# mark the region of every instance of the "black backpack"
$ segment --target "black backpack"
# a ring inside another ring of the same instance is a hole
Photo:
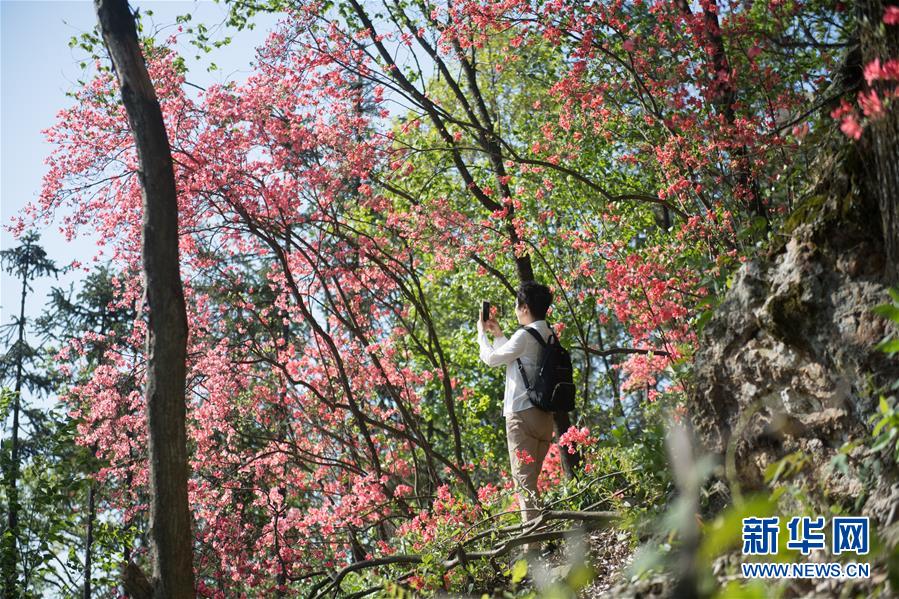
[[[560,343],[552,328],[548,340],[544,341],[541,334],[537,331],[528,327],[524,327],[540,344],[542,349],[535,380],[532,386],[529,382],[521,360],[517,359],[518,367],[528,393],[529,400],[536,407],[548,412],[568,412],[574,409],[576,389],[573,383],[573,369],[570,354]]]

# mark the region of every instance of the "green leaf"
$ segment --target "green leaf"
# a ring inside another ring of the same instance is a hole
[[[584,588],[592,582],[595,577],[595,573],[592,568],[585,564],[579,564],[572,568],[568,575],[567,580],[568,584],[573,590],[578,591]]]
[[[713,315],[713,310],[706,310],[699,315],[695,322],[695,327],[700,334],[705,326],[712,317]]]
[[[741,505],[732,507],[704,528],[704,533],[700,553],[704,561],[708,561],[738,545],[742,536],[742,519],[746,517],[768,517],[775,513],[776,499],[762,494],[747,501]]]
[[[526,560],[521,559],[521,560],[516,561],[512,569],[511,577],[511,581],[513,584],[517,584],[522,581],[527,574],[528,570],[528,565]]]
[[[892,338],[888,337],[879,343],[875,348],[880,351],[890,354],[899,353],[899,338]]]
[[[875,452],[879,451],[888,446],[895,437],[897,433],[897,429],[893,428],[895,429],[890,429],[888,433],[885,433],[880,436],[877,441],[871,449],[874,453]]]
[[[890,320],[895,323],[899,323],[899,306],[891,304],[882,304],[874,307],[871,311]]]
[[[848,459],[846,454],[841,453],[834,456],[831,459],[830,463],[833,469],[844,474],[848,474],[849,470],[848,463]]]
[[[856,440],[854,441],[846,442],[840,447],[839,452],[843,454],[850,454],[854,449],[862,444],[862,440]]]

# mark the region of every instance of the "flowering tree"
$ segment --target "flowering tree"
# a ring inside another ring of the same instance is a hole
[[[752,4],[490,0],[455,2],[343,2],[233,3],[231,20],[239,26],[254,9],[283,9],[286,17],[257,53],[257,67],[244,85],[217,85],[191,96],[173,38],[141,40],[172,148],[187,315],[187,422],[198,593],[213,596],[238,587],[275,595],[305,589],[317,594],[378,582],[368,570],[417,585],[453,586],[466,557],[492,557],[525,539],[483,551],[472,546],[498,535],[486,530],[512,502],[491,459],[505,454],[495,426],[500,381],[477,367],[472,325],[476,297],[508,297],[518,281],[541,276],[558,296],[550,319],[578,356],[583,424],[557,423],[564,450],[552,453],[574,473],[596,468],[596,452],[580,467],[571,457],[604,441],[583,426],[624,434],[647,419],[639,406],[676,390],[670,370],[694,350],[696,316],[708,294],[719,291],[727,274],[802,197],[801,177],[818,144],[832,142],[830,109],[845,95],[846,82],[837,77],[856,23],[836,2]],[[35,221],[69,206],[63,226],[72,234],[87,224],[98,231],[123,273],[139,273],[141,204],[137,159],[111,73],[101,68],[47,134],[55,145],[40,202],[25,217]],[[67,398],[80,413],[83,443],[95,444],[108,465],[99,473],[128,521],[144,513],[148,477],[141,389],[148,379],[140,343],[148,327],[144,313],[121,335],[92,380],[72,386]],[[127,276],[118,299],[126,305],[143,297],[141,279]]]

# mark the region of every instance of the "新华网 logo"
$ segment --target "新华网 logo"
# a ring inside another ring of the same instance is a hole
[[[744,578],[866,578],[870,576],[870,568],[868,563],[745,563],[741,564]],[[830,529],[830,550],[833,555],[853,554],[863,556],[869,554],[869,517],[832,517]],[[780,530],[780,517],[747,517],[742,519],[742,554],[749,556],[765,556],[778,554]],[[828,528],[824,517],[797,516],[790,519],[786,525],[788,537],[785,548],[798,551],[804,556],[809,556],[813,552],[826,550]]]

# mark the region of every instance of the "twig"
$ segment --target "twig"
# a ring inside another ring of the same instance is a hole
[[[604,357],[619,354],[651,354],[665,356],[670,356],[670,352],[663,350],[635,348],[614,347],[604,350],[600,350],[592,347],[574,346],[572,348],[589,354]]]

